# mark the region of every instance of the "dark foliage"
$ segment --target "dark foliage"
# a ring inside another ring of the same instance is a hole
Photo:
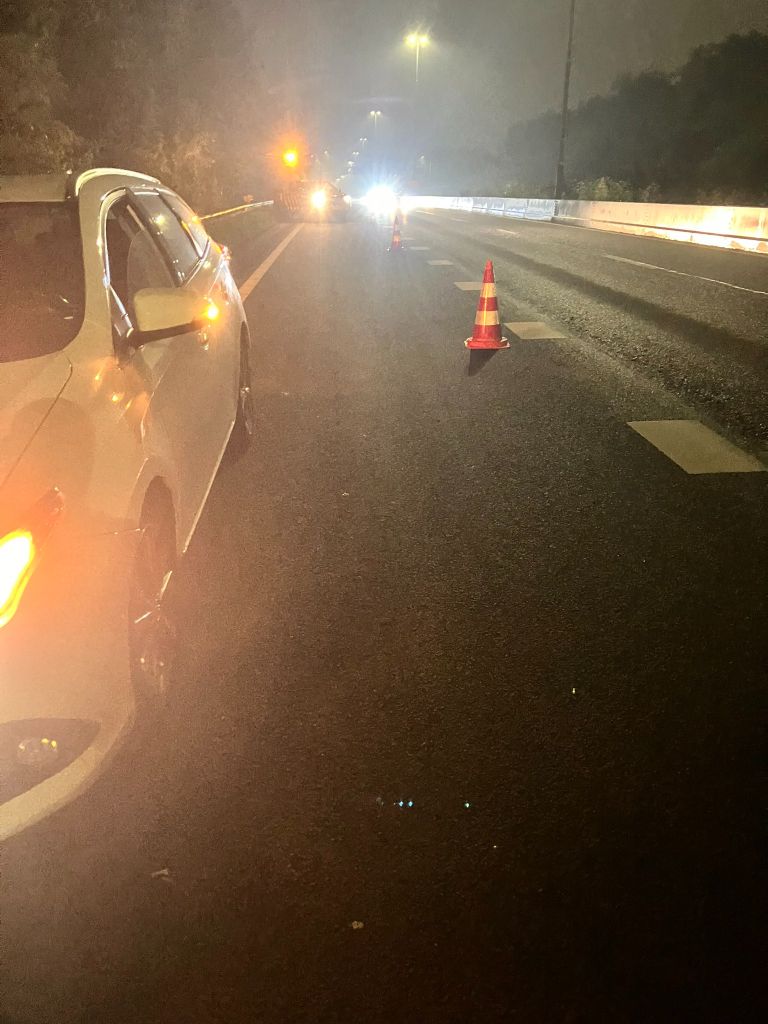
[[[760,204],[768,202],[768,36],[755,32],[745,35],[734,35],[719,43],[698,47],[677,74],[650,72],[621,78],[608,96],[590,98],[569,115],[567,171],[571,195],[586,198],[594,192],[608,198]],[[554,112],[511,127],[507,142],[515,179],[537,190],[552,184],[561,120]]]

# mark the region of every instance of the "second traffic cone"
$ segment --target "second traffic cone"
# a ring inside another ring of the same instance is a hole
[[[480,297],[478,303],[472,338],[465,340],[465,347],[472,349],[496,350],[509,348],[509,341],[502,336],[498,311],[498,305],[495,280],[492,261],[488,260],[485,267]]]
[[[390,252],[398,252],[403,250],[399,214],[398,212],[395,216],[393,227],[393,234],[391,244],[388,250]]]

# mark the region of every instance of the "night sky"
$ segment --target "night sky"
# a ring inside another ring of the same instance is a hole
[[[463,143],[498,145],[509,124],[559,104],[567,26],[568,0],[304,0],[270,0],[269,6],[244,0],[264,31],[263,59],[268,88],[288,96],[297,121],[308,126],[316,145],[336,149],[350,145],[366,130],[365,115],[372,105],[383,109],[392,132],[414,93],[413,54],[401,43],[406,30],[421,25],[429,30],[435,44],[424,54],[420,101],[428,116],[428,142],[433,145]],[[768,2],[764,0],[579,0],[572,99],[576,102],[596,92],[606,92],[619,74],[650,68],[668,69],[684,62],[692,47],[754,28],[768,33]]]

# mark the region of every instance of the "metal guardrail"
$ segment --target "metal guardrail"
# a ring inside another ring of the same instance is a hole
[[[273,200],[267,200],[245,204],[209,214],[200,216],[200,221],[206,221],[232,214],[242,212],[253,209],[266,207],[275,205]]]

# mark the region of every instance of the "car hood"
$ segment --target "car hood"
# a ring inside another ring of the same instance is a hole
[[[45,419],[66,385],[72,373],[72,366],[68,358],[61,352],[42,357],[26,360],[0,363],[0,490],[4,487],[11,472]]]

